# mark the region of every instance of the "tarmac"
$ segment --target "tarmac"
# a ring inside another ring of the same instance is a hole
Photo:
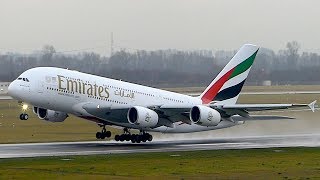
[[[290,135],[268,136],[243,137],[231,138],[202,139],[188,140],[154,140],[156,141],[137,144],[133,144],[130,142],[102,141],[76,142],[64,142],[42,143],[7,144],[0,144],[0,158],[10,158],[33,157],[58,156],[77,155],[117,154],[130,153],[164,152],[188,151],[209,150],[234,149],[270,148],[291,147],[320,147],[320,134],[301,134],[299,135]]]

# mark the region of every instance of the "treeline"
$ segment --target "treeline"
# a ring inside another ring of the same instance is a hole
[[[53,46],[47,45],[40,52],[29,55],[25,55],[13,53],[0,54],[0,81],[11,81],[19,76],[23,71],[34,67],[45,66],[51,66],[71,69],[112,78],[148,85],[157,86],[206,86],[216,76],[223,67],[232,57],[236,51],[218,51],[214,52],[210,50],[190,51],[167,50],[147,51],[142,50],[133,52],[122,50],[116,52],[110,57],[103,57],[95,53],[82,52],[77,54],[66,54],[57,52]],[[319,84],[320,72],[320,56],[315,53],[299,52],[301,46],[296,42],[289,42],[286,47],[278,52],[273,51],[265,48],[261,48],[258,54],[253,67],[246,84],[259,85],[264,81],[269,80],[274,84]]]

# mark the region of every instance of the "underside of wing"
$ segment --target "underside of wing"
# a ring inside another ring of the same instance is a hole
[[[218,104],[196,105],[199,106],[207,106],[203,108],[209,107],[215,110],[220,115],[222,120],[226,120],[234,122],[237,121],[264,120],[293,119],[290,117],[283,116],[263,115],[265,116],[257,115],[250,115],[249,112],[256,111],[274,110],[295,108],[299,108],[309,106],[314,112],[315,105],[315,101],[309,104],[229,104],[222,105]],[[174,123],[179,122],[186,124],[193,124],[190,118],[190,111],[195,105],[178,105],[172,104],[170,105],[158,105],[146,107],[139,107],[157,115],[157,125],[152,127],[158,127],[163,126],[170,127],[174,127]],[[129,105],[125,105],[111,106],[100,105],[93,103],[89,102],[82,105],[82,108],[88,113],[104,122],[116,125],[127,127],[134,127],[136,126],[131,126],[133,123],[128,121],[129,114],[128,116],[129,110],[134,107]]]
[[[235,116],[231,118],[235,121],[249,121],[266,120],[287,120],[294,119],[296,118],[286,116],[282,116],[268,115],[252,115],[249,117],[247,117]]]
[[[315,111],[316,101],[311,102],[313,103],[307,104],[229,104],[224,105],[214,104],[213,104],[208,105],[212,108],[218,109],[220,112],[226,116],[240,115],[240,116],[244,117],[249,118],[249,112],[256,111],[278,110],[282,109],[286,109],[299,108],[308,107],[312,110],[310,111]]]

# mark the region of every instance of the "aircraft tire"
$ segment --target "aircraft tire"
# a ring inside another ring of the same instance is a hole
[[[119,138],[119,139],[122,143],[125,139],[124,135],[120,135]]]
[[[115,135],[115,141],[119,141],[119,135]]]
[[[28,120],[29,116],[28,114],[23,114],[23,120]]]
[[[151,142],[153,140],[153,136],[149,134],[146,135],[148,135],[147,140]]]
[[[106,131],[104,134],[106,135],[104,136],[108,138],[111,137],[111,132],[109,131]]]
[[[101,138],[102,133],[101,132],[97,132],[96,134],[96,138],[98,139],[102,139]]]
[[[141,139],[140,135],[137,135],[135,140],[136,140],[137,143],[140,143],[141,141]]]
[[[130,141],[131,139],[131,135],[129,134],[128,133],[125,137],[126,142],[127,141]]]
[[[131,141],[132,143],[136,143],[136,135],[134,134],[132,135],[131,136]]]

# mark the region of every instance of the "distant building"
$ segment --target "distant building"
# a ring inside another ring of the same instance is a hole
[[[8,86],[9,86],[11,82],[0,82],[0,95],[5,94],[9,93],[8,92]]]
[[[271,86],[272,85],[272,81],[270,80],[266,80],[262,82],[262,86]]]

